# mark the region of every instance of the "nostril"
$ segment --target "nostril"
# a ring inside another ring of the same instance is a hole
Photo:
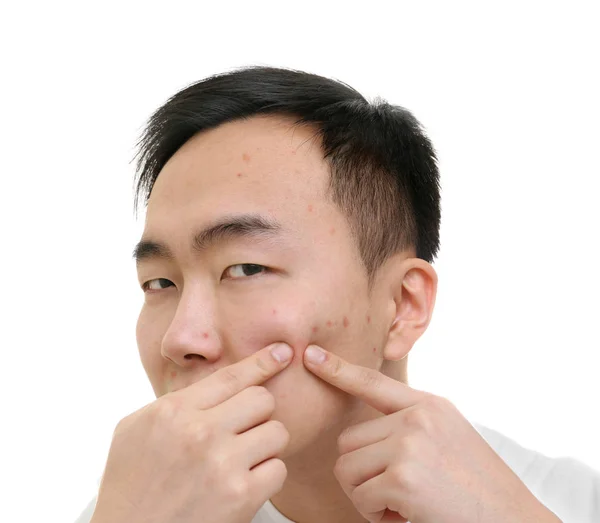
[[[203,356],[198,354],[188,354],[184,356],[184,358],[190,360],[188,359],[193,359],[194,357],[199,358],[202,360],[203,360],[207,359]]]

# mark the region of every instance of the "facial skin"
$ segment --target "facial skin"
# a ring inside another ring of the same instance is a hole
[[[292,119],[279,116],[263,116],[229,123],[191,138],[169,161],[156,180],[148,205],[143,238],[167,243],[175,259],[145,259],[138,267],[139,283],[154,279],[139,316],[136,333],[141,360],[157,397],[190,385],[272,343],[283,340],[294,349],[294,359],[288,368],[263,384],[277,400],[273,418],[281,421],[292,436],[282,458],[289,471],[283,490],[270,500],[282,513],[296,522],[363,521],[339,486],[332,472],[337,458],[337,438],[344,427],[383,415],[374,409],[319,379],[303,366],[303,353],[308,344],[317,344],[353,363],[376,369],[406,383],[406,355],[429,324],[435,300],[438,279],[431,265],[408,252],[396,254],[380,270],[371,291],[345,216],[325,195],[330,172],[312,128],[291,126]],[[195,253],[190,246],[193,233],[218,221],[244,214],[279,222],[280,230],[272,236],[227,239]],[[266,271],[247,277],[239,264],[255,264],[267,267]]]

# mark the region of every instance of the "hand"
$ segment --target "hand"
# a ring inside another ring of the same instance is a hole
[[[452,523],[485,523],[513,521],[525,522],[560,521],[555,515],[543,506],[473,427],[447,399],[414,389],[373,369],[351,364],[332,353],[325,351],[326,359],[322,364],[312,364],[304,357],[306,368],[328,383],[362,400],[386,416],[347,427],[338,440],[339,456],[333,473],[360,514],[371,522]]]
[[[165,395],[120,421],[115,430],[92,521],[96,523],[147,522],[191,523],[201,521],[208,523],[246,523],[251,520],[264,502],[281,490],[287,475],[286,465],[277,457],[288,444],[290,436],[281,422],[270,419],[275,407],[274,396],[264,387],[258,386],[285,368],[290,363],[279,363],[270,355],[269,346],[230,366],[221,369],[190,386]]]

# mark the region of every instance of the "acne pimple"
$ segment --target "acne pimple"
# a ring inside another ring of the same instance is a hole
[[[312,212],[313,211],[313,207],[312,205],[308,205],[308,212]]]
[[[206,339],[209,337],[209,334],[206,332],[203,333],[203,338]]]
[[[245,153],[243,153],[242,157],[243,161],[247,163],[250,162],[250,158],[249,154]]]
[[[275,309],[273,309],[272,312],[273,315],[276,315],[277,314],[277,310]]]
[[[334,235],[335,233],[335,229],[336,228],[332,227],[329,232],[330,232],[331,235]]]
[[[312,329],[312,331],[313,333],[317,333],[319,329],[318,326],[314,326]]]
[[[241,178],[243,176],[241,172],[238,172],[237,175],[238,178]]]
[[[327,321],[327,326],[330,327],[332,326],[332,321]]]
[[[175,378],[177,375],[177,371],[172,371],[170,375],[172,377],[170,378]]]
[[[376,347],[374,347],[373,350],[374,354],[376,351]]]
[[[371,318],[368,314],[367,316],[367,323],[370,324],[371,320]]]
[[[349,324],[349,322],[348,318],[344,316],[343,320],[343,324],[345,328],[347,328]]]

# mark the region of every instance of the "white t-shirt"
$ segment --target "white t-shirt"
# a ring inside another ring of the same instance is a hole
[[[474,427],[495,451],[517,475],[542,504],[552,511],[565,523],[600,523],[600,473],[572,458],[551,458],[529,449],[525,449],[509,438],[489,428],[473,423]],[[279,512],[270,501],[266,501],[250,523],[295,523]],[[89,523],[96,504],[95,496],[75,523]]]

